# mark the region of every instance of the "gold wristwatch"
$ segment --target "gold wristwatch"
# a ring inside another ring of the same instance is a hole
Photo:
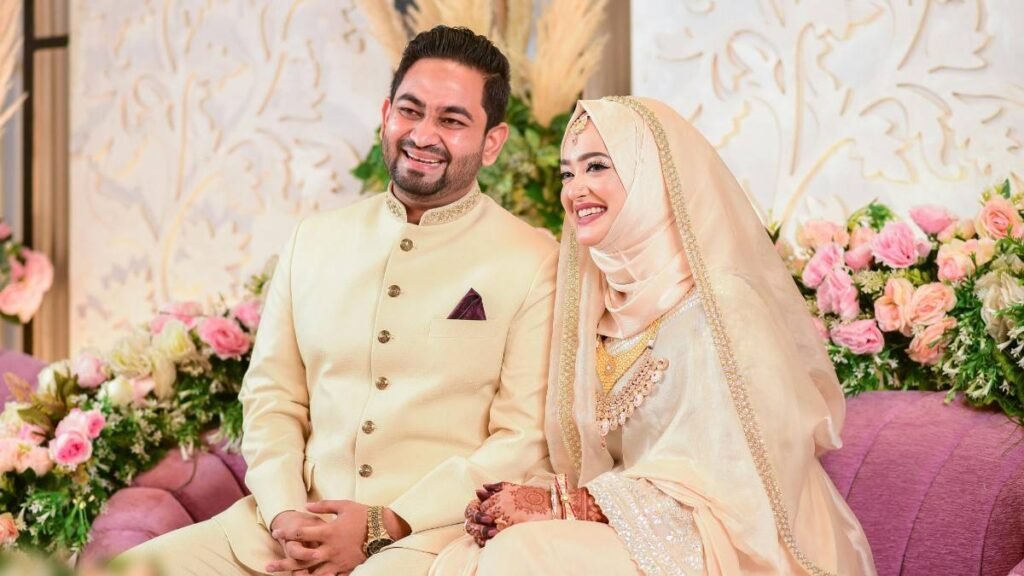
[[[366,541],[363,546],[363,551],[366,556],[370,557],[381,551],[385,547],[394,543],[394,540],[384,527],[383,518],[383,506],[369,506],[367,514],[367,536]]]

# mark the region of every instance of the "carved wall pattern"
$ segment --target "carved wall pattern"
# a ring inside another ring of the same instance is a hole
[[[645,0],[632,2],[633,93],[665,99],[690,118],[717,148],[742,184],[774,221],[786,219],[791,234],[793,222],[812,216],[838,218],[876,197],[904,214],[913,205],[939,202],[963,214],[974,214],[978,192],[1003,177],[1024,177],[1024,65],[1024,40],[1018,26],[1024,19],[1024,3],[1012,0]]]
[[[293,224],[304,214],[358,200],[358,185],[348,172],[369,147],[390,74],[386,58],[367,33],[368,28],[351,0],[177,0],[173,2],[104,0],[76,0],[73,5],[71,104],[72,116],[71,350],[107,345],[133,323],[147,320],[158,305],[169,301],[238,295],[246,279],[280,248]]]

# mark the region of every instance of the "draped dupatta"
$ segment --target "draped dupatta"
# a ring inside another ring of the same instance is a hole
[[[684,119],[661,102],[631,97],[615,97],[599,101],[580,101],[573,119],[586,112],[598,128],[621,125],[621,115],[628,115],[651,139],[656,159],[638,170],[659,170],[662,193],[666,195],[708,327],[709,341],[702,345],[713,346],[733,413],[716,415],[716,440],[738,447],[757,477],[739,477],[726,466],[710,465],[715,454],[705,454],[679,439],[683,461],[694,463],[692,478],[687,467],[657,470],[643,476],[658,486],[681,486],[686,495],[731,518],[766,519],[763,525],[744,526],[736,541],[749,537],[753,547],[781,547],[791,556],[792,564],[811,574],[830,574],[815,558],[820,552],[800,543],[819,525],[806,511],[807,486],[823,475],[816,456],[839,446],[845,403],[837,378],[798,289],[782,263],[749,200],[711,145]],[[608,285],[589,250],[578,245],[572,223],[567,217],[562,244],[547,407],[547,429],[553,466],[581,486],[602,472],[608,457],[603,448],[593,409],[597,385],[594,346],[606,307]],[[614,137],[602,134],[616,166],[638,151],[618,146]],[[759,498],[738,503],[729,492],[749,490],[752,483],[760,486]]]

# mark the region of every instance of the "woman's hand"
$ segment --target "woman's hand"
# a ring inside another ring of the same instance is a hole
[[[467,533],[473,536],[477,543],[482,546],[491,538],[510,526],[524,522],[553,519],[550,489],[507,483],[485,485],[483,489],[477,492],[477,500],[470,502],[465,512]]]

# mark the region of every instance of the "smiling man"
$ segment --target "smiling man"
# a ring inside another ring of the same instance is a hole
[[[155,558],[168,574],[255,574],[273,572],[304,574],[426,575],[438,551],[463,532],[463,510],[480,484],[509,479],[520,481],[547,459],[542,423],[557,256],[557,243],[508,213],[478,190],[476,172],[495,161],[509,133],[503,119],[509,93],[508,60],[486,39],[467,30],[442,26],[418,35],[406,49],[382,109],[382,144],[392,183],[387,193],[301,221],[283,251],[269,291],[250,367],[240,396],[244,412],[243,452],[248,466],[246,482],[252,494],[215,518],[155,539],[128,553],[130,559]]]

